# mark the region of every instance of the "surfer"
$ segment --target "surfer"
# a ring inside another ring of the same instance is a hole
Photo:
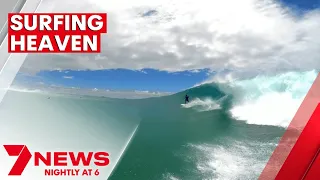
[[[189,103],[189,97],[186,93],[185,98],[185,103],[186,105],[188,101]]]

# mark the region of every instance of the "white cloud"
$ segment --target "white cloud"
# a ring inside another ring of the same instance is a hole
[[[170,71],[175,71],[208,68],[218,71],[226,69],[237,72],[242,75],[267,73],[291,70],[308,70],[320,67],[320,10],[314,10],[300,16],[274,1],[270,0],[223,0],[137,0],[133,1],[125,0],[112,1],[108,0],[81,0],[77,1],[69,0],[59,0],[53,1],[45,0],[44,4],[39,9],[44,11],[48,8],[56,12],[92,12],[99,11],[108,13],[108,34],[104,37],[102,46],[103,50],[102,54],[98,55],[29,55],[22,69],[23,71],[36,72],[40,70],[69,69],[86,69],[95,70],[99,69],[122,68],[134,69],[151,68]],[[149,16],[142,16],[149,11],[155,11]]]
[[[75,77],[71,76],[63,76],[64,79],[73,79]]]
[[[37,93],[42,93],[50,95],[51,94],[53,94],[75,95],[79,97],[84,96],[108,97],[113,98],[118,98],[137,99],[155,97],[166,96],[172,94],[172,93],[168,92],[164,92],[142,91],[120,91],[104,89],[98,89],[96,88],[90,89],[75,87],[71,87],[69,88],[61,86],[54,85],[48,86],[44,84],[36,84],[38,85],[33,84],[33,85],[30,84],[25,86],[16,85],[9,87],[11,88],[6,88],[6,90],[22,92]],[[2,89],[0,88],[0,90],[4,90]]]

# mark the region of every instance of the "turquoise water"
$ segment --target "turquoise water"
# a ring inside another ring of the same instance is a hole
[[[267,77],[256,77],[251,79],[229,83],[221,83],[201,85],[172,95],[145,99],[118,99],[84,96],[59,95],[44,93],[9,92],[0,106],[2,117],[12,120],[0,128],[2,132],[11,130],[24,131],[15,126],[14,122],[20,123],[23,118],[23,127],[29,126],[35,129],[28,134],[23,136],[29,137],[33,134],[33,142],[50,147],[108,148],[113,158],[111,167],[104,175],[111,180],[208,180],[216,179],[223,180],[240,180],[257,179],[301,102],[317,75],[315,71],[301,73],[289,73]],[[186,105],[182,105],[185,94],[189,94],[191,102]],[[52,137],[57,136],[56,141],[51,138],[48,144],[46,137]],[[44,126],[48,128],[36,128],[36,126]],[[111,173],[111,168],[116,167]],[[131,132],[135,132],[133,138]],[[116,163],[122,154],[120,161]]]
[[[223,180],[240,180],[257,179],[262,171],[270,156],[302,101],[304,97],[317,75],[315,71],[307,72],[292,72],[271,76],[258,76],[252,79],[224,83],[208,84],[193,88],[170,96],[164,97],[130,101],[133,106],[139,107],[141,120],[138,131],[116,169],[109,179],[114,180],[208,180],[216,179]],[[187,105],[181,105],[186,93],[191,97],[191,102]]]
[[[132,101],[131,104],[141,107],[140,116],[142,119],[137,132],[122,160],[110,179],[113,180],[124,180],[143,179],[147,180],[172,179],[184,179],[188,180],[207,179],[256,179],[266,163],[272,152],[279,138],[283,135],[284,129],[276,126],[249,125],[242,121],[235,121],[228,112],[231,106],[232,97],[227,97],[222,101],[220,109],[205,111],[199,111],[199,109],[185,108],[175,102],[182,102],[185,92],[170,96],[151,99]],[[227,95],[220,91],[214,86],[208,85],[188,90],[189,97],[206,98],[211,97],[213,101],[226,96]]]

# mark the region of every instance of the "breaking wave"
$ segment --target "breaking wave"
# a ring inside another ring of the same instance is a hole
[[[275,125],[284,127],[288,126],[311,86],[317,76],[317,71],[310,71],[308,72],[291,72],[274,76],[258,76],[252,79],[232,82],[230,85],[232,91],[235,96],[232,108],[230,110],[233,117],[239,120],[243,120],[250,124],[271,125]]]
[[[234,119],[245,121],[249,124],[270,125],[286,127],[292,119],[314,81],[317,76],[317,71],[313,70],[314,71],[300,72],[291,72],[270,76],[257,76],[251,79],[239,80],[234,80],[226,82],[220,82],[205,84],[192,88],[179,94],[181,96],[186,93],[195,98],[189,103],[181,106],[184,108],[192,108],[201,111],[208,111],[220,109],[223,103],[231,98],[230,106],[225,108],[224,110],[229,112]]]
[[[72,119],[78,123],[89,123],[97,128],[89,130],[95,133],[99,127],[103,137],[110,137],[102,133],[109,133],[100,124],[111,120],[116,125],[112,128],[125,130],[117,124],[121,122],[129,123],[128,127],[139,122],[139,128],[133,140],[118,166],[109,180],[131,180],[133,176],[137,179],[164,179],[168,180],[191,179],[217,179],[221,180],[238,179],[256,179],[273,151],[279,139],[283,135],[284,127],[288,125],[317,75],[317,71],[291,72],[270,76],[259,76],[249,79],[204,84],[181,92],[160,97],[155,97],[143,99],[125,99],[122,94],[120,99],[102,98],[98,97],[72,98],[63,95],[59,96],[48,95],[52,98],[47,100],[46,96],[21,92],[28,92],[29,88],[18,92],[9,92],[6,102],[11,106],[6,107],[7,119],[17,116],[16,120],[38,118],[39,122],[46,120],[55,123],[57,119],[67,123]],[[63,116],[53,110],[52,106],[62,108]],[[183,104],[185,94],[189,95],[191,101],[187,104]],[[14,112],[23,110],[24,114]],[[42,107],[40,114],[38,108],[32,107]],[[25,102],[22,109],[21,102]],[[85,124],[82,127],[90,127]],[[136,121],[132,121],[133,116]]]

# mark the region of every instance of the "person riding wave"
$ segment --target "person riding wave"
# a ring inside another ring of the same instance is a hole
[[[186,93],[185,98],[185,103],[186,105],[188,101],[189,103],[189,97]]]

